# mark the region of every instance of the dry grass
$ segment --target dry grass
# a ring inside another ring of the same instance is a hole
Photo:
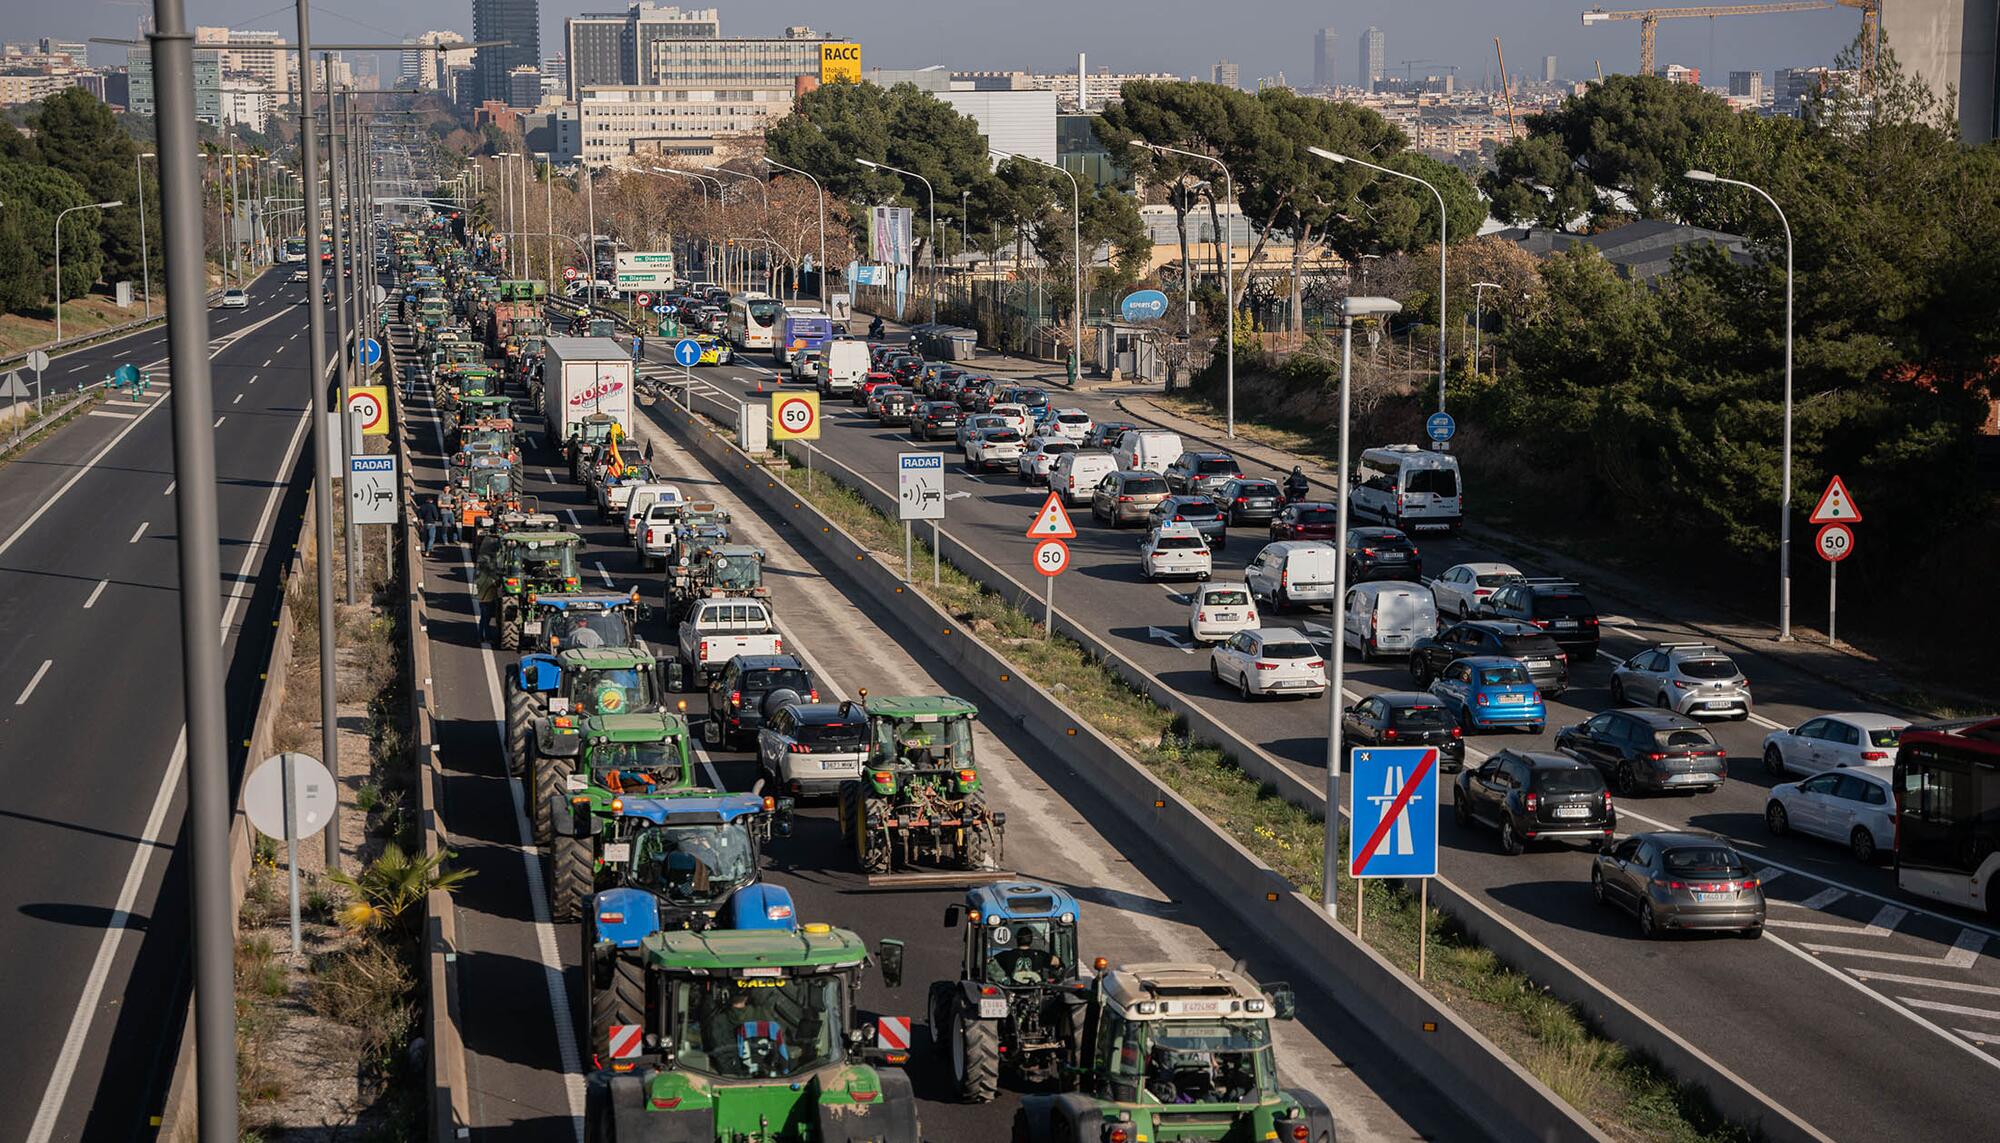
[[[120,309],[110,297],[91,295],[75,299],[66,299],[63,305],[63,332],[66,339],[73,339],[139,319],[145,315],[144,306],[137,299],[135,290],[135,305],[129,309]],[[0,314],[0,357],[12,356],[53,341],[55,334],[53,310],[45,317],[33,317],[23,314]],[[155,316],[163,313],[160,297],[155,294]]]

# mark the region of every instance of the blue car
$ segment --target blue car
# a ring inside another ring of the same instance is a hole
[[[1514,658],[1499,656],[1473,656],[1454,660],[1443,669],[1429,688],[1457,718],[1466,733],[1513,727],[1539,734],[1547,724],[1545,703],[1525,664]]]

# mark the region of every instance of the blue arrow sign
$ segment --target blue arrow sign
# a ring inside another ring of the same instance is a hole
[[[1352,827],[1350,834],[1350,876],[1355,878],[1432,877],[1438,874],[1438,786],[1439,750],[1434,747],[1355,747],[1351,754]]]
[[[359,348],[360,361],[363,366],[372,366],[380,360],[381,354],[381,347],[379,342],[372,338],[362,338]]]
[[[656,314],[664,315],[674,312],[674,307],[665,303],[659,303],[651,307]]]
[[[684,338],[677,342],[674,349],[674,357],[676,362],[684,367],[690,367],[697,363],[701,356],[701,345],[692,338]]]
[[[1449,441],[1455,435],[1455,420],[1446,412],[1440,411],[1430,415],[1426,421],[1426,431],[1431,441],[1442,442]]]

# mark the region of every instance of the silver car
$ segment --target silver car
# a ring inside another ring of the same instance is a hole
[[[770,782],[794,797],[836,794],[841,783],[860,778],[867,756],[867,720],[863,708],[853,702],[788,704],[775,712],[758,731],[759,766]]]
[[[1660,643],[1615,667],[1609,687],[1613,703],[1659,707],[1692,717],[1709,716],[1748,719],[1752,706],[1750,684],[1730,658],[1712,645],[1701,643]]]
[[[1683,832],[1637,833],[1599,852],[1590,873],[1592,895],[1599,904],[1614,905],[1635,914],[1642,936],[1657,937],[1676,929],[1734,931],[1747,938],[1761,937],[1767,907],[1759,880],[1751,874],[1741,856],[1725,842],[1708,835]]]

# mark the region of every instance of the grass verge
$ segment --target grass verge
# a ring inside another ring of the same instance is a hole
[[[1441,913],[1419,909],[1416,893],[1385,881],[1366,882],[1366,941],[1414,978],[1417,966],[1419,925],[1428,926],[1428,975],[1420,985],[1470,1022],[1570,1104],[1615,1138],[1704,1143],[1748,1143],[1753,1133],[1718,1116],[1699,1091],[1679,1084],[1654,1062],[1599,1034],[1582,1013],[1507,965]],[[1174,715],[1131,687],[1071,639],[1043,637],[1038,622],[945,562],[935,590],[918,576],[916,586],[979,638],[1150,769],[1179,794],[1307,895],[1319,899],[1324,820],[1243,773],[1219,748],[1190,740]],[[870,550],[894,561],[901,557],[902,529],[851,490],[820,472],[810,493],[803,468],[783,472],[788,486]],[[1358,885],[1340,873],[1336,890],[1342,915],[1353,917]],[[931,556],[928,546],[917,542],[914,559],[919,567]]]
[[[0,430],[0,469],[18,459],[60,429],[96,407],[106,396],[105,391],[100,387],[76,398],[64,398],[72,401],[71,406],[17,442],[7,443],[17,425],[10,422]]]

